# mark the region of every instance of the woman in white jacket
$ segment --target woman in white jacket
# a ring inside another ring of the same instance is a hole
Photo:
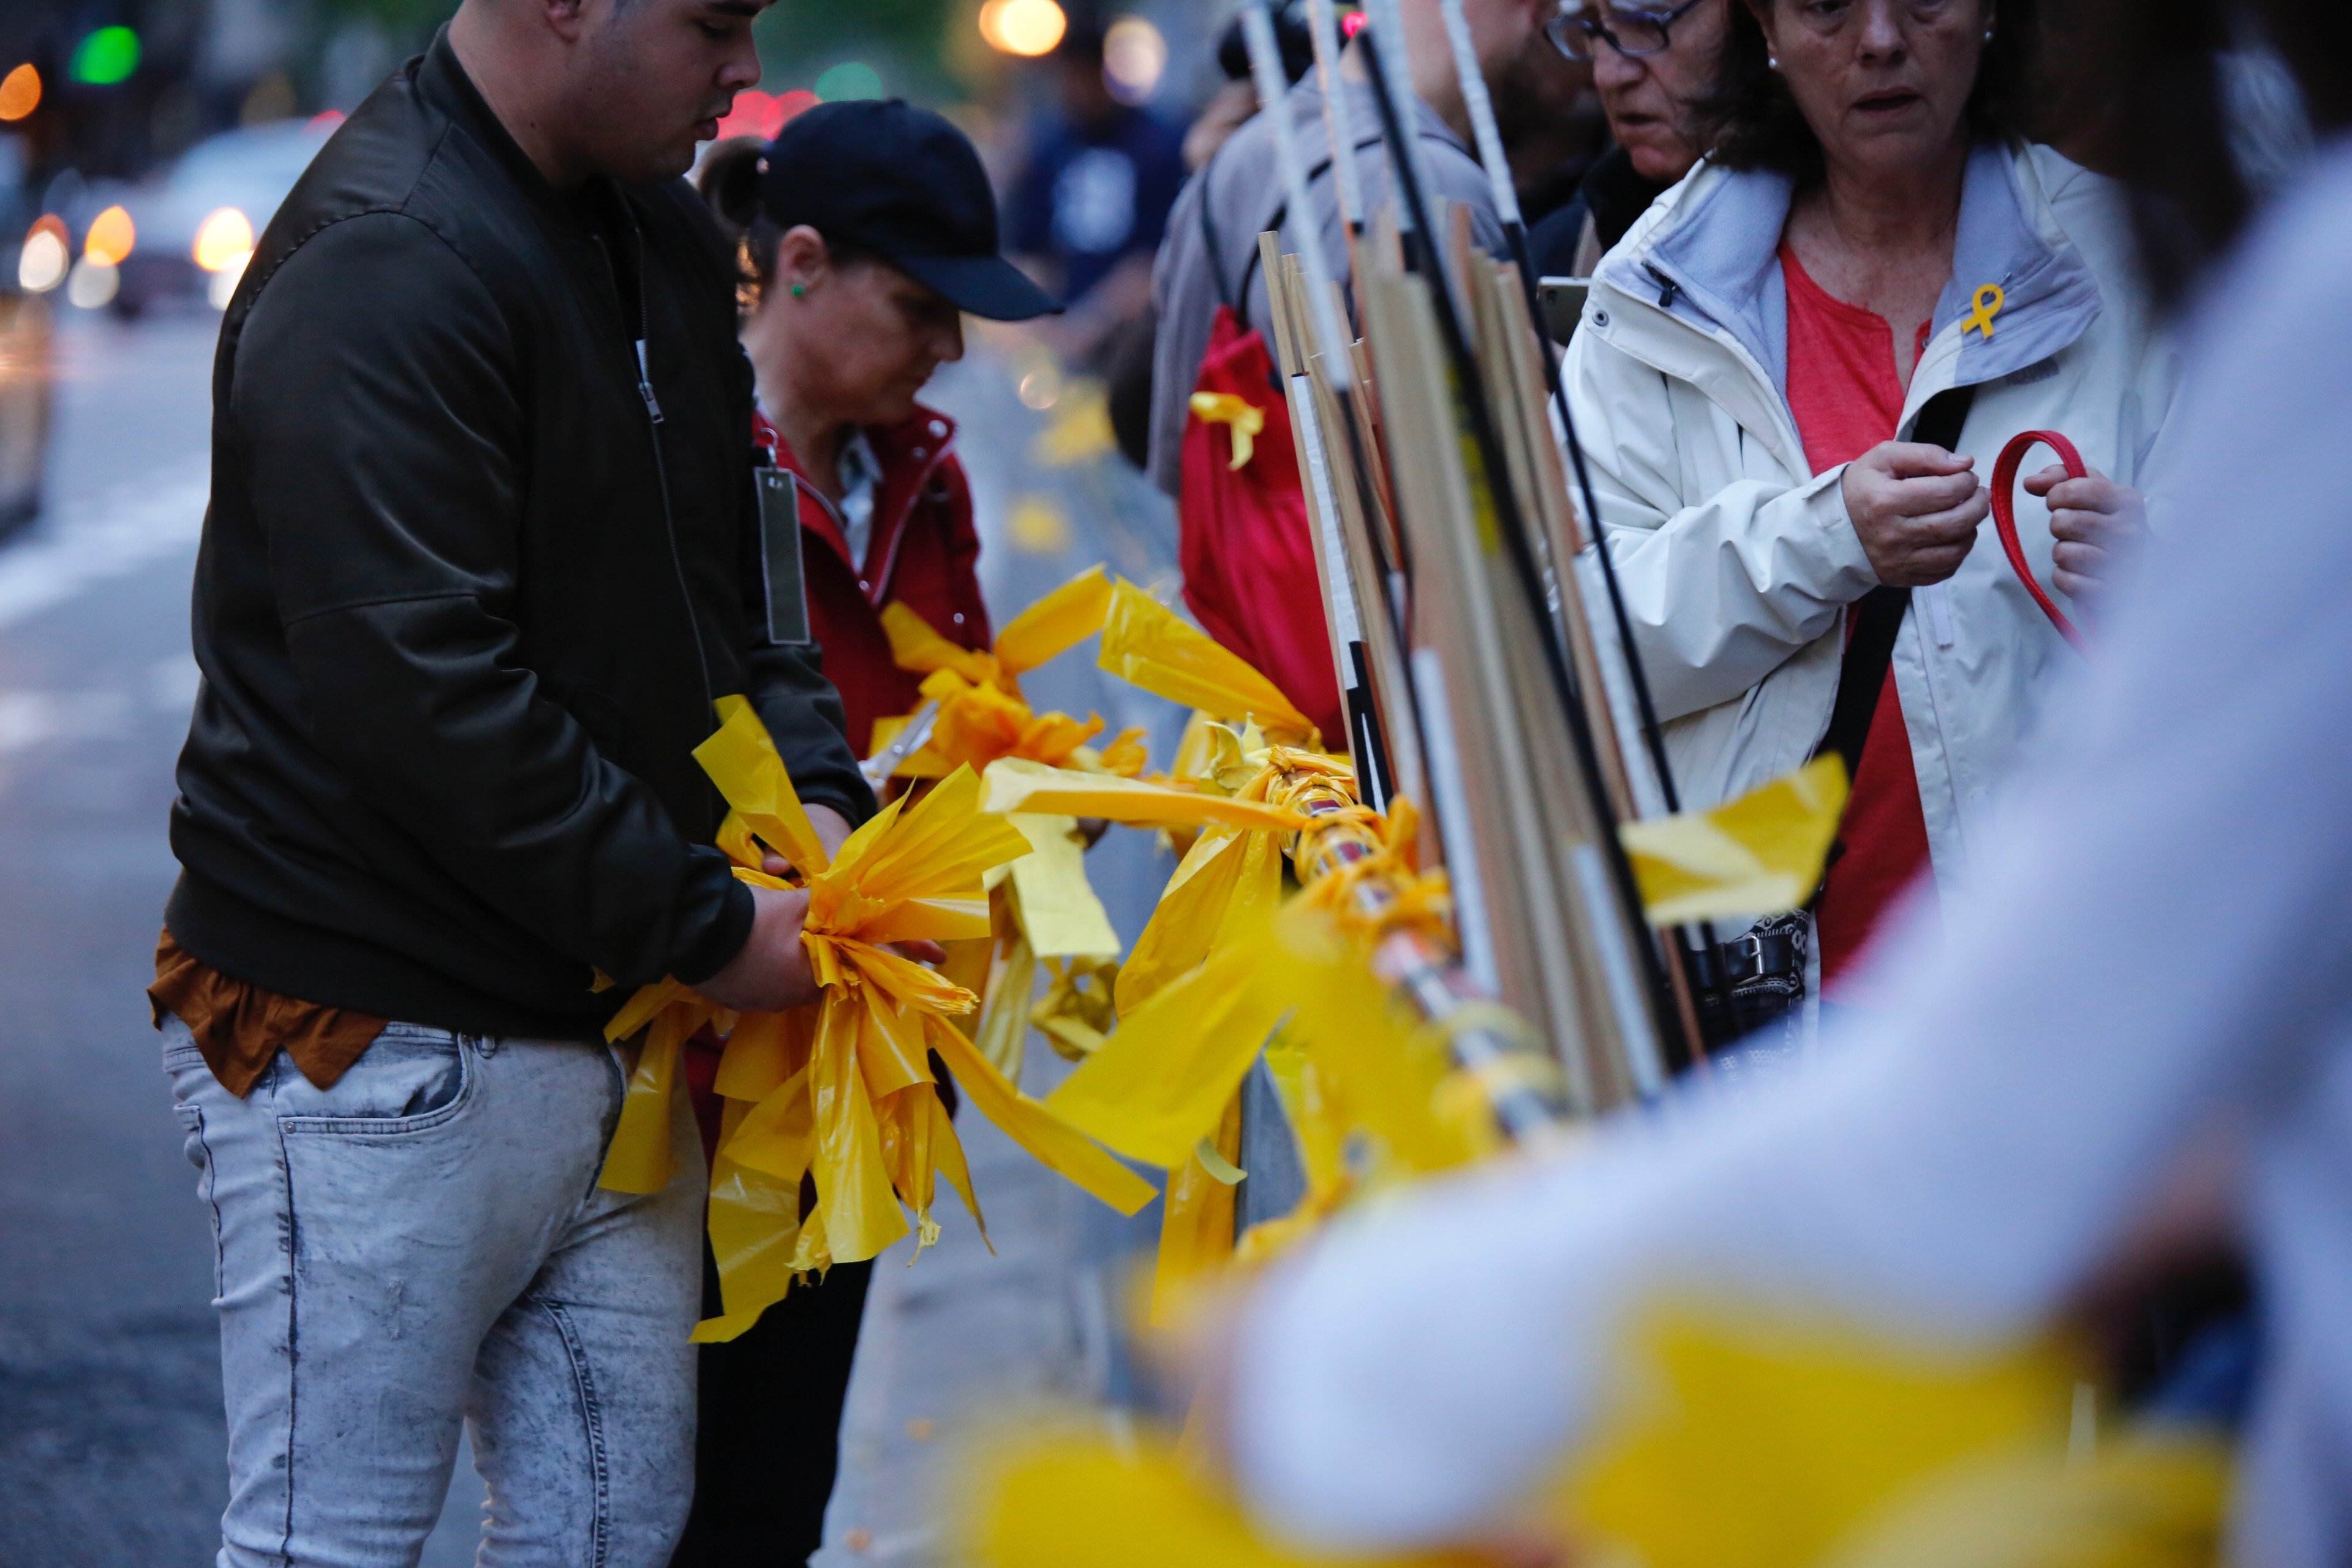
[[[2093,595],[2112,552],[2141,526],[2138,484],[2171,404],[2176,374],[2139,284],[2120,192],[2053,153],[2012,139],[2032,69],[2037,17],[2026,0],[1751,0],[1735,8],[1724,58],[1718,152],[1650,212],[1601,266],[1567,361],[1572,405],[1685,804],[1724,801],[1836,748],[1855,771],[1855,798],[1819,906],[1818,943],[1804,921],[1774,921],[1732,945],[1733,981],[1786,993],[1839,992],[1839,974],[1906,883],[1949,879],[2031,724],[2046,674],[2074,658],[1994,547],[1973,549],[1989,510],[1984,479],[2012,436],[2046,427],[2072,437],[2095,475],[2074,482],[2053,467],[2029,479],[2018,521],[2036,573],[2068,596]]]

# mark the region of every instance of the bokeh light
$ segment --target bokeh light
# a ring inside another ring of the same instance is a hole
[[[848,61],[835,65],[820,74],[814,84],[816,97],[827,102],[879,99],[884,96],[884,84],[878,72],[871,66],[860,61]]]
[[[139,35],[131,27],[118,25],[101,27],[86,37],[74,51],[68,72],[74,80],[89,85],[111,86],[126,80],[137,71],[142,52]]]
[[[0,122],[13,122],[26,118],[38,108],[43,93],[43,83],[38,69],[28,62],[17,66],[0,79]]]
[[[241,269],[255,246],[255,233],[248,216],[236,207],[225,207],[213,212],[200,226],[193,248],[193,259],[206,272],[219,273]]]
[[[763,141],[772,140],[791,119],[823,101],[816,93],[802,88],[777,96],[752,89],[739,93],[729,114],[719,124],[716,141],[749,135]]]
[[[1169,63],[1169,45],[1158,26],[1143,16],[1129,16],[1112,24],[1106,34],[1104,47],[1106,79],[1115,96],[1132,105],[1147,101],[1158,89]]]
[[[67,232],[61,220],[50,215],[38,220],[29,232],[19,252],[18,284],[27,293],[47,293],[65,281],[71,261]]]
[[[100,310],[113,301],[120,289],[120,272],[113,264],[94,258],[86,258],[72,268],[67,290],[68,303],[84,310]]]
[[[232,301],[249,258],[249,255],[231,268],[212,274],[207,286],[207,300],[214,309],[226,311]]]
[[[1000,52],[1033,58],[1048,54],[1061,42],[1067,30],[1067,17],[1056,0],[987,0],[979,15],[979,27],[984,41]]]
[[[117,205],[107,208],[92,220],[84,240],[84,258],[118,267],[132,254],[136,240],[136,229],[131,216],[123,206]]]

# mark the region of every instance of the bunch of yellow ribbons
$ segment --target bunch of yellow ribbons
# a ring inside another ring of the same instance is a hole
[[[1082,721],[1060,712],[1034,713],[1023,696],[1018,679],[1101,629],[1112,599],[1112,584],[1102,568],[1093,568],[1052,591],[1004,627],[989,650],[966,649],[945,637],[901,602],[886,605],[881,617],[898,666],[925,677],[921,690],[935,717],[929,738],[895,769],[897,776],[913,779],[940,778],[960,764],[980,771],[1005,755],[1128,774],[1141,771],[1145,759],[1139,731],[1128,731],[1097,752],[1086,746],[1107,727],[1097,715]],[[873,744],[885,748],[916,716],[878,722]]]
[[[803,939],[823,993],[816,1005],[789,1015],[734,1016],[669,980],[639,992],[608,1027],[614,1040],[646,1034],[602,1179],[608,1189],[657,1192],[671,1176],[668,1131],[684,1043],[706,1027],[726,1040],[716,1087],[727,1105],[712,1180],[709,1229],[722,1285],[723,1314],[697,1331],[700,1341],[733,1338],[804,1274],[877,1255],[911,1229],[925,1246],[938,1234],[929,1212],[940,1176],[980,1215],[967,1165],[938,1093],[929,1058],[944,1060],[971,1103],[1043,1163],[1126,1214],[1148,1205],[1155,1189],[1013,1086],[949,1020],[976,1006],[973,993],[891,951],[892,942],[985,938],[990,926],[984,874],[1030,853],[1030,842],[1006,820],[980,810],[978,779],[961,769],[918,800],[893,802],[829,857],[814,832],[770,738],[750,703],[733,697],[719,704],[723,726],[696,754],[734,810],[721,838],[747,883],[784,886],[761,870],[762,843],[803,873],[811,899]],[[802,1214],[803,1178],[814,1186],[814,1206]]]

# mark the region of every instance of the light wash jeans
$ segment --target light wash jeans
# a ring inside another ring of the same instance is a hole
[[[695,1383],[690,1333],[700,1308],[703,1164],[685,1097],[677,1096],[677,1176],[661,1195],[632,1198],[595,1189],[624,1086],[614,1053],[581,1044],[489,1038],[394,1024],[331,1091],[312,1087],[282,1052],[244,1101],[220,1088],[182,1025],[170,1021],[163,1053],[190,1159],[214,1224],[232,1489],[217,1568],[412,1568],[443,1507],[462,1425],[468,1425],[489,1496],[480,1568],[664,1568],[688,1513],[693,1480]]]

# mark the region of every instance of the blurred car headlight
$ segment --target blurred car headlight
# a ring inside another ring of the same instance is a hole
[[[119,293],[121,279],[119,268],[110,262],[90,257],[86,258],[71,268],[67,289],[67,298],[71,304],[83,310],[98,310],[111,303]]]
[[[17,284],[27,293],[47,293],[65,282],[72,262],[63,223],[53,216],[44,216],[34,225],[19,251]]]
[[[206,289],[208,302],[216,310],[226,311],[233,300],[236,291],[244,271],[243,262],[235,268],[210,274]]]
[[[84,239],[84,257],[87,261],[118,267],[132,254],[136,242],[136,227],[126,207],[117,205],[107,207],[92,221]]]
[[[236,207],[222,207],[207,216],[200,227],[193,246],[193,257],[198,267],[210,273],[240,274],[255,246],[255,233],[249,217]]]

